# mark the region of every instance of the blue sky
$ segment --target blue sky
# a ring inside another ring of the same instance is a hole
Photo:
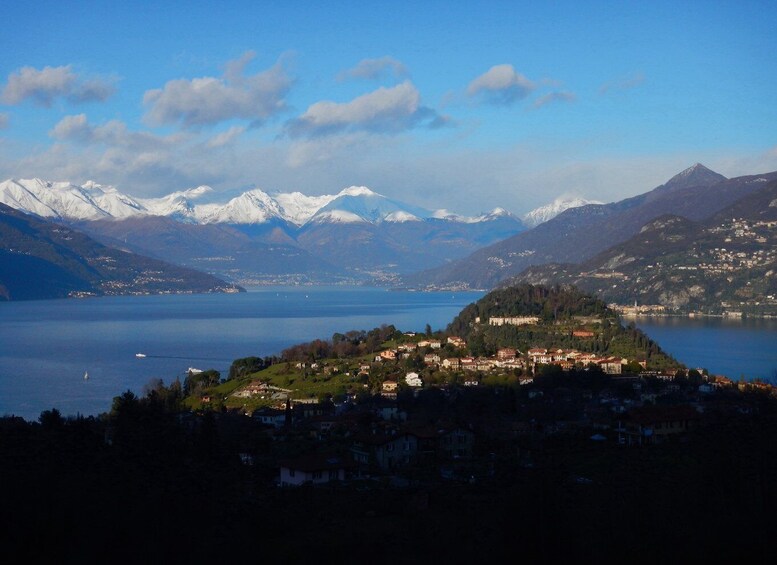
[[[777,170],[777,2],[292,2],[179,2],[147,3],[137,2],[10,2],[0,7],[4,28],[0,44],[0,177],[101,182],[136,196],[158,195],[206,183],[224,192],[259,187],[269,192],[297,190],[311,195],[336,192],[349,185],[365,185],[385,195],[430,208],[472,213],[500,206],[520,214],[566,193],[609,202],[646,191],[698,161],[728,176]]]

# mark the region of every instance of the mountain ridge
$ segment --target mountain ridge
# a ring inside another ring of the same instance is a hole
[[[550,263],[580,263],[613,245],[632,236],[648,221],[663,214],[672,213],[698,221],[711,216],[740,198],[756,190],[760,182],[777,179],[777,172],[745,176],[728,179],[700,165],[694,165],[651,191],[613,203],[600,205],[591,204],[566,210],[548,222],[476,251],[466,258],[403,278],[403,284],[416,288],[492,288],[505,279],[517,275],[529,266]]]
[[[300,228],[312,221],[322,222],[330,218],[339,223],[346,221],[361,221],[369,223],[396,221],[396,217],[426,219],[442,217],[435,212],[386,197],[363,186],[350,186],[333,195],[307,196],[299,192],[270,194],[259,188],[248,190],[226,201],[219,201],[215,192],[210,186],[204,185],[153,198],[138,198],[121,193],[114,187],[91,181],[79,185],[65,181],[55,182],[35,178],[31,179],[9,179],[0,183],[0,202],[18,210],[44,217],[70,221],[109,219],[123,219],[139,216],[167,216],[179,221],[191,223],[256,224],[278,221]],[[454,222],[471,223],[488,220],[498,209],[472,217],[447,214],[444,219]]]
[[[58,298],[78,296],[210,292],[238,292],[244,289],[208,274],[102,245],[88,236],[72,228],[34,217],[0,203],[0,299],[7,300]]]
[[[757,315],[777,315],[777,278],[774,274],[777,263],[777,180],[761,184],[758,189],[704,220],[696,222],[674,214],[662,215],[648,222],[632,237],[605,250],[580,264],[551,264],[529,267],[516,277],[507,280],[504,284],[522,283],[539,284],[572,284],[609,302],[627,306],[635,302],[643,308],[683,312],[698,311],[711,314],[742,313]]]

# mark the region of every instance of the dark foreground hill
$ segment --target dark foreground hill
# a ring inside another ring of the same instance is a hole
[[[76,230],[24,214],[0,204],[0,300],[17,300],[97,295],[219,292],[238,292],[242,289],[210,275],[102,245]]]

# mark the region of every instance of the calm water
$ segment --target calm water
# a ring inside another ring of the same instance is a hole
[[[225,374],[233,359],[252,355],[263,356],[278,353],[289,345],[354,329],[365,330],[389,323],[404,331],[422,331],[428,322],[434,329],[442,329],[466,305],[483,295],[479,292],[433,293],[399,292],[365,288],[292,288],[264,288],[237,295],[196,295],[129,297],[0,303],[0,414],[14,414],[35,420],[42,410],[56,407],[65,414],[97,414],[109,410],[112,398],[129,388],[138,394],[151,378],[162,378],[167,384],[178,376],[183,378],[188,368],[214,368]],[[680,360],[691,366],[707,367],[713,373],[746,378],[769,376],[777,366],[777,320],[738,321],[640,318],[636,324]],[[137,352],[146,353],[146,359],[135,358]],[[82,378],[86,370],[90,374],[87,382]]]
[[[657,342],[677,359],[690,367],[706,368],[713,374],[721,374],[736,379],[743,377],[747,379],[772,377],[777,369],[777,319],[756,319],[738,320],[718,318],[648,318],[640,317],[635,320],[636,325]]]
[[[0,303],[0,415],[13,414],[35,420],[42,410],[56,407],[64,414],[97,414],[109,410],[113,397],[130,388],[138,394],[150,378],[161,378],[167,383],[185,375],[189,366],[201,369],[215,368],[225,374],[234,358],[276,354],[290,345],[354,329],[367,330],[388,323],[404,331],[422,331],[428,322],[434,329],[443,329],[463,307],[483,295],[479,292],[433,293],[397,292],[367,288],[264,288],[242,294],[228,295],[179,295],[128,297]],[[137,352],[146,353],[146,359],[135,358]]]

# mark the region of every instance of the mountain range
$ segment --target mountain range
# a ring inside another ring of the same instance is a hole
[[[614,203],[604,204],[591,204],[566,210],[552,219],[533,228],[476,251],[461,260],[405,277],[405,285],[418,288],[492,288],[508,278],[518,275],[528,267],[552,263],[581,263],[637,234],[646,223],[665,214],[672,214],[697,222],[710,218],[728,206],[763,187],[765,183],[777,179],[777,172],[728,179],[698,163],[673,177],[664,184],[646,193]]]
[[[751,314],[777,314],[777,181],[759,183],[759,188],[704,221],[696,222],[680,216],[667,214],[647,222],[635,236],[579,264],[550,264],[532,267],[504,283],[570,284],[612,303],[627,304],[634,302],[646,308],[658,306],[673,310],[696,311],[707,313],[741,312]]]
[[[271,195],[259,189],[249,190],[223,202],[210,187],[202,186],[150,199],[133,198],[114,188],[89,182],[79,186],[71,183],[13,179],[0,183],[0,201],[16,209],[73,226],[105,244],[210,272],[233,280],[251,283],[276,282],[297,283],[301,282],[376,281],[389,283],[401,275],[464,257],[475,250],[525,230],[521,219],[501,208],[473,217],[460,216],[443,210],[431,211],[385,197],[365,187],[348,187],[335,195],[307,196],[297,192]]]
[[[224,292],[238,292],[242,289],[208,274],[104,246],[77,230],[29,215],[0,204],[0,300],[16,300],[81,296],[137,294]]]
[[[772,259],[775,252],[772,194],[777,172],[729,179],[697,163],[649,192],[606,205],[563,197],[520,218],[500,208],[479,216],[463,217],[440,210],[434,212],[393,200],[364,187],[349,187],[335,195],[307,196],[297,192],[271,195],[256,188],[222,201],[212,189],[202,186],[152,199],[134,198],[93,182],[80,185],[32,180],[10,180],[0,184],[0,200],[36,218],[53,220],[57,226],[82,232],[105,246],[196,269],[246,284],[368,283],[426,289],[494,288],[505,281],[538,283],[571,282],[615,302],[661,304],[671,308],[749,311],[774,299]]]

